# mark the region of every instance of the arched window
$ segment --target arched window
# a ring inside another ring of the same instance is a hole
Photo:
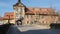
[[[27,21],[27,24],[29,24],[29,21]]]

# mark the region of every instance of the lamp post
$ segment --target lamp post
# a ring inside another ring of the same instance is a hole
[[[9,19],[8,17],[8,22],[10,25],[10,15],[8,15]]]

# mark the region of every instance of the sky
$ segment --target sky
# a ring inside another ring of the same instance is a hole
[[[53,9],[59,10],[60,8],[60,0],[21,0],[22,3],[27,7],[35,7],[46,8],[50,8],[52,5]],[[17,3],[18,0],[0,0],[0,16],[4,16],[4,13],[7,12],[13,12],[14,10],[13,9],[13,5]]]

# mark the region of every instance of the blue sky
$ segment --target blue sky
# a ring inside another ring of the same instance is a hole
[[[59,10],[60,8],[60,3],[59,5],[60,1],[60,0],[21,0],[22,3],[28,7],[38,7],[45,8],[49,8],[51,5],[52,3],[52,7],[57,10]],[[0,15],[3,16],[5,12],[13,12],[13,6],[16,2],[17,4],[17,0],[0,0]]]

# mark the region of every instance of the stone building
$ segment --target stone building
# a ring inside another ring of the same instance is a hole
[[[37,24],[41,25],[43,24],[44,25],[48,25],[52,23],[57,23],[59,19],[58,18],[58,14],[56,14],[54,9],[50,8],[44,8],[32,7],[26,7],[22,2],[21,4],[21,0],[17,0],[19,1],[17,3],[13,5],[14,12],[6,13],[4,17],[4,22],[6,22],[7,24],[9,17],[8,15],[10,15],[10,23],[14,23],[15,24],[20,23],[22,25],[31,25],[36,24],[39,25]]]

